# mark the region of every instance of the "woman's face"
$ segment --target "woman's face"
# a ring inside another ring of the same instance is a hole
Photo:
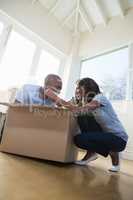
[[[79,87],[78,84],[75,91],[75,97],[79,100],[83,99],[81,98],[85,96],[85,91],[83,87]]]
[[[80,101],[81,97],[80,91],[78,85],[75,90],[75,97],[78,101],[79,99]]]

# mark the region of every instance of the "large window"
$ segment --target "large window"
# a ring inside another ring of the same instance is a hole
[[[44,78],[50,73],[58,74],[59,72],[60,63],[60,59],[57,57],[44,50],[39,44],[39,46],[34,42],[33,42],[26,37],[19,33],[14,30],[12,30],[6,37],[5,40],[7,44],[7,46],[3,45],[3,52],[4,50],[0,64],[0,90],[6,90],[14,87],[16,88],[20,87],[24,84],[28,83],[33,84],[38,84],[43,85],[44,83]]]
[[[50,73],[58,74],[61,60],[61,56],[56,56],[52,53],[51,55],[50,51],[53,52],[53,50],[43,41],[35,36],[33,33],[29,32],[20,26],[16,22],[13,26],[5,20],[0,21],[0,39],[3,38],[0,41],[0,101],[5,101],[4,96],[8,95],[9,91],[12,91],[12,88],[18,88],[26,84],[35,84],[44,85],[44,78]],[[46,47],[49,51],[45,51],[45,45],[47,45]],[[58,51],[54,54],[58,55]]]
[[[121,100],[125,99],[126,95],[126,86],[127,80],[128,64],[129,66],[128,59],[128,48],[123,48],[123,49],[115,51],[111,53],[96,57],[82,62],[81,74],[80,78],[87,77],[93,78],[99,84],[102,91],[110,100]]]
[[[40,57],[39,63],[37,67],[36,78],[38,84],[42,85],[44,83],[44,79],[47,75],[51,73],[54,74],[58,74],[59,71],[60,61],[58,58],[43,50],[42,51]]]
[[[12,87],[18,87],[25,83],[27,80],[29,73],[33,57],[35,50],[35,44],[24,37],[18,33],[14,31],[12,31],[7,44],[4,55],[0,64],[0,89],[4,90]]]

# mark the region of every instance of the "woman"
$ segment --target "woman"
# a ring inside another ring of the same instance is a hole
[[[125,149],[128,137],[124,128],[118,118],[111,104],[107,98],[101,93],[99,87],[96,82],[92,79],[88,78],[84,78],[78,82],[75,94],[76,106],[71,102],[67,102],[62,99],[55,94],[50,88],[45,91],[45,95],[49,96],[50,98],[54,100],[57,105],[65,106],[70,110],[76,114],[78,122],[81,132],[81,134],[76,135],[74,138],[74,142],[78,148],[88,150],[85,156],[81,161],[77,161],[74,163],[81,165],[85,165],[89,162],[97,159],[97,153],[105,157],[110,155],[112,160],[112,168],[109,170],[116,172],[120,170],[119,156],[119,152],[123,151]]]
[[[96,131],[100,131],[102,130],[101,126],[97,123],[94,117],[91,112],[87,113],[89,112],[85,113],[82,114],[84,115],[78,115],[77,118],[78,124],[81,131],[81,132]],[[80,91],[81,89],[79,87],[79,80],[77,83],[76,81],[75,97],[72,99],[74,99],[73,102],[77,107],[72,111],[76,111],[77,110],[78,112],[77,106],[78,108],[85,105],[86,104],[85,100],[85,97],[84,99],[81,95],[81,91]],[[86,99],[88,102],[89,100],[90,99]]]
[[[128,138],[128,137],[124,128],[118,118],[111,104],[107,98],[101,93],[99,87],[96,82],[92,79],[88,78],[83,78],[85,79],[80,80],[78,84],[78,90],[80,91],[80,95],[83,100],[84,98],[84,104],[82,107],[78,107],[76,110],[77,114],[78,112],[78,117],[83,116],[85,114],[89,115],[93,115],[97,123],[102,128],[97,131],[98,130],[89,131],[85,130],[81,130],[81,134],[75,136],[74,141],[77,147],[87,150],[87,152],[84,158],[80,161],[76,161],[76,164],[82,165],[86,165],[89,162],[96,159],[98,154],[102,155],[102,156],[106,157],[110,154],[112,161],[112,168],[109,170],[116,172],[120,170],[119,153],[125,149]]]

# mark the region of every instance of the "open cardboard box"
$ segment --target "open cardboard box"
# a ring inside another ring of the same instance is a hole
[[[77,149],[73,143],[73,137],[77,132],[77,124],[71,112],[65,109],[57,108],[53,108],[45,106],[39,106],[35,105],[31,107],[27,106],[9,105],[4,130],[1,142],[1,151],[31,157],[56,161],[67,163],[72,162],[76,159],[77,155]]]

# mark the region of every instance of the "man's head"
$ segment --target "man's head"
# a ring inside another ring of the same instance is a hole
[[[61,78],[57,75],[53,74],[51,74],[47,75],[47,77],[45,79],[44,83],[44,87],[45,89],[48,88],[52,89],[52,90],[58,94],[59,94],[62,88],[62,82]]]

